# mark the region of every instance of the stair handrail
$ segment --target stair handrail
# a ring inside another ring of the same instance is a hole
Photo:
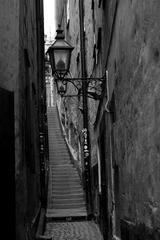
[[[75,156],[73,152],[74,152],[73,148],[72,147],[69,143],[66,132],[61,120],[60,110],[60,106],[57,100],[56,104],[58,115],[60,124],[62,131],[62,133],[64,137],[65,141],[69,151],[69,155],[70,153],[72,163],[74,164],[78,171],[79,175],[82,181],[82,175],[78,162],[78,160]]]

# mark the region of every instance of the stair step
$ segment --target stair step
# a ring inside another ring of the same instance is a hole
[[[65,166],[64,164],[64,167],[62,167],[58,164],[54,164],[56,165],[52,166],[52,170],[57,171],[69,171],[70,172],[71,171],[76,172],[77,171],[76,168],[75,168],[71,165],[66,166],[68,165]]]
[[[73,173],[74,174],[78,174],[76,170],[76,169],[71,166],[67,168],[52,167],[52,170],[51,168],[52,173],[63,173],[69,175],[71,175]]]
[[[56,169],[59,165],[61,163],[56,162],[54,163],[50,162],[49,164],[51,168]],[[66,164],[68,162],[61,162],[62,164]],[[72,167],[71,165],[72,169],[74,168]],[[52,161],[53,161],[53,160],[52,159]]]
[[[48,208],[46,212],[46,216],[47,218],[54,217],[60,218],[63,217],[72,217],[77,216],[75,217],[80,216],[87,216],[87,213],[85,208],[69,209],[61,209],[63,210],[57,209],[59,210],[55,209],[50,209]]]
[[[70,175],[71,176],[73,177],[71,178],[75,178],[75,180],[78,175],[77,173],[71,173],[73,174],[69,173],[71,174],[66,173],[54,172],[52,172],[51,176],[53,177],[51,178],[56,178],[60,179],[60,178],[64,179],[68,179]]]
[[[63,179],[59,178],[58,180],[57,178],[55,179],[54,177],[53,181],[54,179],[54,184],[57,185],[64,184],[66,182],[70,184],[76,184],[74,183],[78,184],[82,184],[81,183],[80,179],[76,178],[78,179],[71,178],[73,179],[70,178],[66,179],[65,178]]]
[[[58,174],[63,176],[63,173],[66,177],[69,176],[67,177],[72,176],[79,176],[79,175],[76,169],[72,167],[68,168],[64,168],[64,169],[56,167],[54,169],[53,165],[51,168],[50,166],[50,171],[52,174],[53,175]]]
[[[61,190],[66,188],[73,189],[78,189],[83,187],[78,183],[79,184],[75,183],[76,184],[63,183],[65,184],[61,183],[57,184],[53,183],[52,186],[52,190],[55,191],[53,190],[58,188],[61,189]]]
[[[56,167],[62,169],[69,167],[73,169],[76,169],[70,161],[66,161],[66,159],[62,160],[57,160],[53,161],[55,160],[51,161],[50,160],[50,165],[51,163],[54,167],[55,169]]]
[[[85,208],[85,204],[83,203],[84,204],[80,203],[82,204],[72,203],[65,204],[61,203],[63,204],[53,204],[55,205],[51,204],[49,205],[53,205],[53,209],[72,209],[75,208],[73,209],[80,208]]]
[[[83,190],[81,189],[75,189],[69,190],[71,189],[66,189],[62,191],[61,189],[54,189],[54,195],[59,195],[63,194],[61,195],[70,194],[83,194]]]
[[[77,175],[76,174],[78,175],[78,173],[76,172],[77,171],[72,168],[64,169],[55,168],[57,169],[52,170],[52,174],[56,174],[54,173],[59,174],[64,174],[69,176],[69,175],[73,174]]]
[[[71,175],[73,180],[74,178],[75,180],[78,178],[78,174],[73,173],[75,174],[72,173],[72,176],[70,173],[70,175],[63,173],[59,174],[61,173],[55,173],[57,172],[53,173],[53,171],[51,175],[50,175],[53,181],[55,179],[56,180],[60,180],[61,178],[63,182],[64,181],[66,180],[67,181]]]
[[[85,198],[84,195],[84,194],[79,195],[73,194],[69,194],[63,195],[65,194],[61,195],[63,194],[59,195],[61,194],[58,195],[56,193],[55,195],[48,197],[48,201],[52,199],[53,198],[55,200],[59,200],[57,201],[61,200],[59,201],[64,200],[68,200],[69,201],[73,199],[73,200],[78,199],[83,199],[81,201],[83,202]]]
[[[62,185],[53,185],[52,183],[52,191],[56,190],[60,190],[63,191],[64,190],[65,192],[66,188],[67,188],[72,191],[73,190],[77,189],[75,190],[81,190],[82,186],[76,185],[70,186],[72,185],[64,185],[66,186]]]
[[[49,152],[55,155],[60,156],[63,154],[64,155],[66,155],[66,157],[70,157],[70,156],[67,150],[66,149],[62,149],[62,151],[61,152],[57,152],[49,150]],[[62,148],[60,146],[56,145],[55,149],[60,148]],[[55,145],[54,142],[53,144]]]
[[[77,204],[78,206],[82,204],[84,206],[85,206],[85,202],[84,199],[78,199],[80,200],[76,199],[63,199],[59,200],[60,199],[56,200],[50,200],[49,199],[48,204],[53,204],[55,208],[56,205],[67,205],[69,202],[72,207],[72,204]]]
[[[62,160],[58,162],[59,161],[55,162],[54,161],[53,159],[52,162],[51,160],[49,164],[51,168],[52,167],[54,169],[58,168],[60,164],[64,165],[68,164],[68,161],[62,161]],[[72,169],[74,169],[73,166],[72,167],[71,165]]]
[[[53,170],[55,171],[50,171],[53,173],[51,174],[54,178],[54,176],[64,177],[68,178],[67,177],[71,176],[76,177],[74,176],[78,176],[78,173],[74,172],[73,170],[71,171],[72,170],[65,172],[67,171],[62,170],[60,171],[56,170],[58,171]]]
[[[73,178],[70,177],[66,178],[56,177],[52,177],[52,181],[56,184],[60,183],[64,183],[65,181],[71,183],[71,184],[75,182],[76,182],[76,183],[81,185],[82,184],[79,178],[77,177],[76,179],[75,177]]]
[[[78,185],[82,187],[81,184],[82,184],[80,180],[78,179],[75,180],[71,179],[66,179],[68,180],[62,179],[55,179],[55,178],[51,176],[50,178],[50,180],[51,178],[50,183],[52,183],[52,185],[57,186],[61,185],[62,186],[68,187],[70,184],[71,187],[75,185]]]
[[[66,194],[68,195],[64,194],[60,194],[62,195],[55,195],[52,197],[56,200],[63,200],[61,199],[67,200],[65,199],[70,200],[79,198],[80,199],[84,199],[84,194]]]
[[[83,192],[79,194],[73,193],[67,194],[63,193],[59,194],[61,193],[55,194],[55,193],[52,195],[48,196],[48,199],[57,200],[57,201],[66,200],[70,201],[71,199],[71,201],[74,200],[80,200],[81,198],[82,202],[85,198],[85,195],[83,193]]]
[[[51,161],[54,162],[55,160],[55,164],[59,164],[62,163],[60,164],[70,163],[71,159],[70,156],[66,156],[63,154],[59,155],[55,155],[55,154],[49,152],[49,156],[51,157]]]
[[[48,151],[55,156],[62,156],[62,155],[67,157],[70,158],[70,156],[68,152],[67,153],[67,149],[66,151],[57,152],[53,151]]]

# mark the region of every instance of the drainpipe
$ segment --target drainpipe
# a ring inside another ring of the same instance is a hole
[[[92,206],[92,200],[91,181],[91,165],[90,146],[90,139],[88,127],[88,110],[87,91],[87,83],[86,81],[82,81],[82,87],[83,107],[83,133],[85,133],[85,138],[86,144],[87,145],[83,146],[83,150],[85,150],[87,149],[88,153],[86,155],[84,151],[84,181],[86,196],[87,207],[88,217],[91,216],[92,216],[93,207]],[[79,0],[79,11],[80,31],[80,41],[81,69],[81,76],[82,78],[86,78],[87,76],[86,68],[85,53],[85,42],[84,23],[84,2],[83,0]]]

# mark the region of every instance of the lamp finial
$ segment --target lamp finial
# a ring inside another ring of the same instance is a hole
[[[56,30],[57,34],[55,38],[56,39],[64,39],[65,38],[63,32],[62,28],[61,30],[61,26],[62,25],[58,24],[58,29]]]

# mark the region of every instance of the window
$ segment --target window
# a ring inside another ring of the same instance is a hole
[[[67,29],[69,26],[70,19],[69,10],[70,6],[69,5],[69,0],[67,2]]]
[[[94,12],[94,0],[92,0],[91,4],[91,8]]]
[[[80,56],[79,51],[76,58],[77,65],[78,65],[80,60],[80,58],[79,54]]]
[[[101,48],[101,38],[102,40],[101,34],[102,30],[101,32],[101,28],[102,27],[98,28],[98,32],[97,45],[97,49],[100,50]]]
[[[94,0],[92,0],[91,7],[92,11],[92,15],[93,29],[94,34],[95,32],[95,17],[94,4]]]
[[[99,9],[101,6],[102,0],[99,0],[98,5]]]
[[[96,42],[95,32],[94,34],[94,42],[93,53],[93,57],[95,61],[96,65],[97,63],[97,52],[98,54]]]

